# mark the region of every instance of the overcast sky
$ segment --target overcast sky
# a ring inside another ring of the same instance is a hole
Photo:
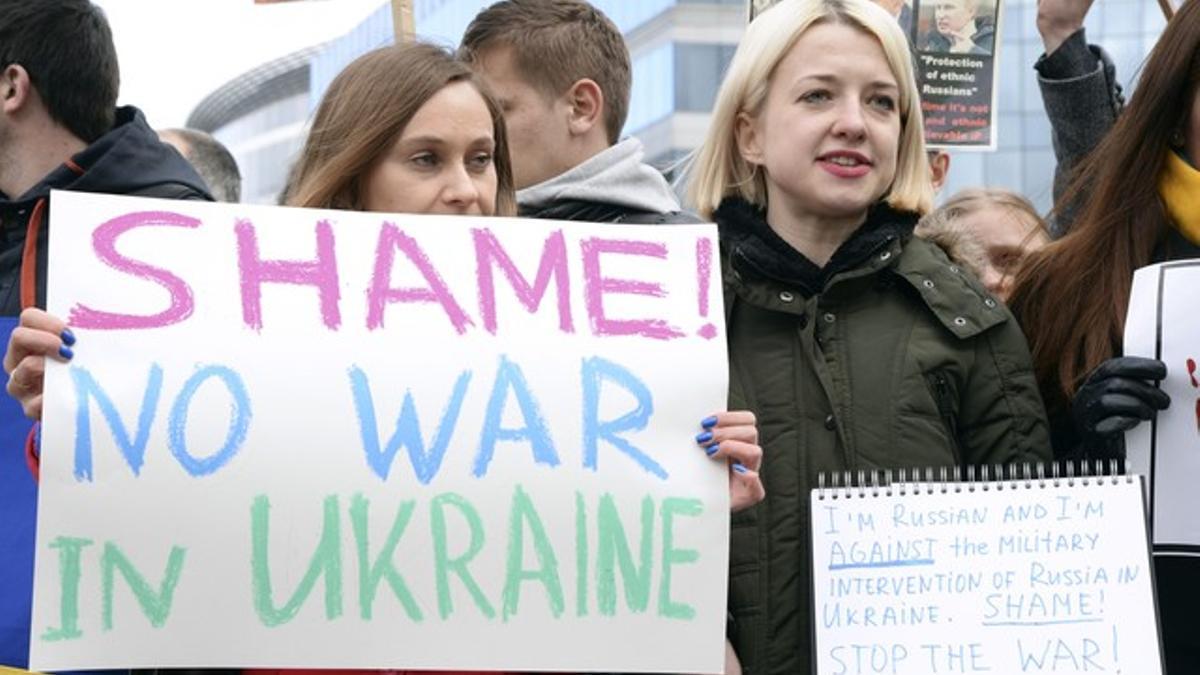
[[[221,84],[266,61],[343,34],[388,0],[322,0],[254,6],[251,0],[95,0],[107,13],[117,47],[121,73],[120,103],[138,105],[146,114],[153,127],[183,126],[193,107]]]

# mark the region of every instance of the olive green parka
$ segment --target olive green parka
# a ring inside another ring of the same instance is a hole
[[[767,495],[764,502],[733,517],[730,563],[730,636],[745,670],[753,675],[808,673],[812,667],[813,624],[809,498],[820,474],[910,468],[1033,463],[1050,459],[1048,428],[1024,336],[1008,310],[933,244],[910,236],[916,217],[881,204],[820,271],[771,232],[760,211],[740,200],[727,200],[714,216],[720,226],[730,365],[729,408],[755,412],[764,455],[761,472]]]

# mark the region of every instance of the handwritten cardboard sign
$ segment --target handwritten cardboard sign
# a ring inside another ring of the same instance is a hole
[[[1200,495],[1196,487],[1200,479],[1200,375],[1196,372],[1200,358],[1200,325],[1196,313],[1196,289],[1200,287],[1200,261],[1183,261],[1155,265],[1140,269],[1135,273],[1126,322],[1124,351],[1126,355],[1150,357],[1167,364],[1167,378],[1156,384],[1171,397],[1171,406],[1150,423],[1141,424],[1127,432],[1127,466],[1148,476],[1151,528],[1156,554],[1200,555],[1200,524],[1195,516],[1200,506]]]
[[[713,226],[648,227],[339,212],[133,199],[58,192],[52,196],[50,312],[69,318],[79,338],[74,361],[47,372],[31,662],[38,669],[208,666],[601,670],[716,672],[723,666],[728,522],[727,468],[708,459],[694,442],[701,418],[724,407],[727,374]]]
[[[811,499],[817,672],[822,675],[964,673],[1162,673],[1140,480],[1135,477],[1092,477],[1087,479],[906,485],[878,489],[815,491]]]

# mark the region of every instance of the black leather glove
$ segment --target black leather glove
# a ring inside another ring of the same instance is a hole
[[[1170,399],[1166,393],[1148,382],[1165,379],[1167,372],[1166,365],[1158,360],[1139,357],[1116,357],[1103,362],[1087,378],[1076,394],[1071,405],[1072,419],[1082,438],[1085,455],[1089,458],[1124,458],[1125,453],[1123,432],[1146,420],[1152,419],[1156,413],[1169,407]]]

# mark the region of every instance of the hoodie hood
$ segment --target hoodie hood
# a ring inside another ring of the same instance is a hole
[[[135,194],[160,185],[178,185],[212,199],[206,184],[187,161],[173,147],[161,142],[140,111],[130,105],[117,110],[114,128],[83,150],[53,170],[40,182],[13,202],[24,202],[46,197],[51,189],[117,194]]]
[[[517,192],[517,200],[522,209],[539,209],[561,201],[579,201],[610,204],[631,209],[656,213],[667,213],[680,211],[679,202],[662,174],[642,161],[644,150],[638,138],[628,138],[556,177]]]
[[[837,274],[860,267],[879,250],[897,240],[908,241],[918,219],[917,214],[895,209],[882,200],[868,210],[864,223],[841,244],[824,267],[820,267],[782,238],[767,223],[765,210],[739,197],[727,197],[720,204],[712,217],[718,225],[722,244],[729,249],[734,268],[796,288],[806,299],[822,291],[831,278]]]

